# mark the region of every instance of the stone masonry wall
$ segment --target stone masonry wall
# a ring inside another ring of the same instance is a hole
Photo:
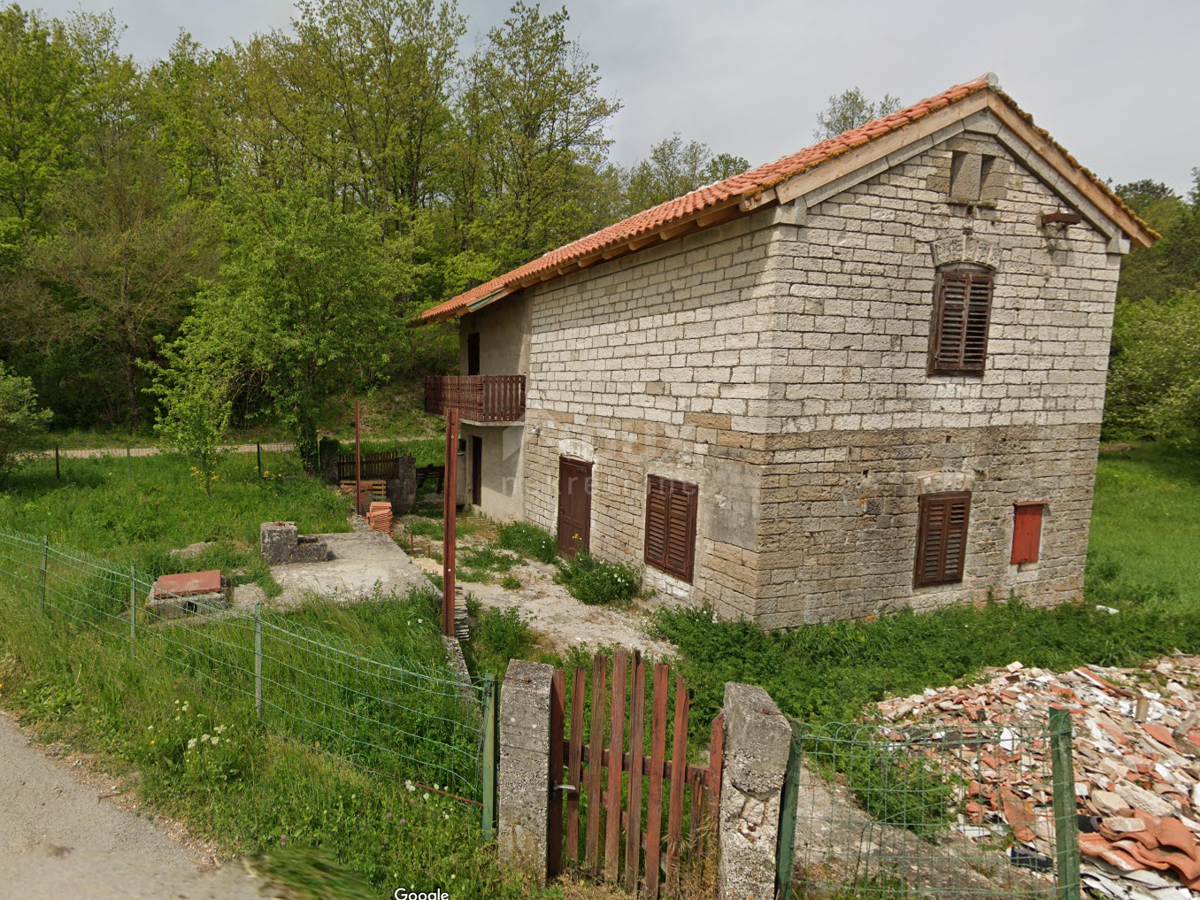
[[[647,582],[667,598],[710,601],[723,616],[752,616],[773,627],[912,606],[922,608],[1016,590],[1035,602],[1059,602],[1078,591],[1082,574],[1119,256],[1107,253],[1107,239],[1088,224],[1043,229],[1039,217],[1064,205],[993,135],[967,132],[791,217],[769,210],[531,288],[528,398],[525,453],[525,517],[554,531],[560,454],[593,461],[592,550],[601,557],[641,562],[647,473],[699,483],[701,487],[694,585],[648,570]],[[986,262],[996,270],[987,370],[982,377],[929,376],[926,365],[936,265],[953,261]],[[973,489],[964,584],[913,590],[917,497],[942,472]],[[1040,563],[1009,567],[1013,501],[1047,501]],[[951,205],[946,200],[952,150],[991,156],[980,206]]]

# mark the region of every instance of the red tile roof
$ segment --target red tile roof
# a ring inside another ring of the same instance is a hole
[[[953,87],[941,93],[776,161],[755,168],[658,205],[545,254],[516,269],[469,290],[423,313],[421,319],[427,322],[464,314],[469,306],[496,293],[511,293],[522,281],[579,260],[707,210],[752,197],[800,173],[906,126],[967,97],[990,88],[1033,128],[1033,120],[984,76]],[[1070,163],[1140,224],[1144,225],[1103,182],[1081,166],[1043,130],[1037,129]]]

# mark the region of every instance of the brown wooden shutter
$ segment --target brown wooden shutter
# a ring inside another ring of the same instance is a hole
[[[983,372],[986,364],[987,346],[994,281],[992,273],[972,270],[950,270],[939,272],[931,331],[928,370],[929,374],[978,374]]]
[[[645,546],[644,558],[646,563],[690,582],[693,578],[698,492],[696,485],[652,475],[648,477]]]
[[[1039,561],[1039,554],[1044,503],[1015,503],[1014,516],[1014,527],[1011,563],[1015,565]]]
[[[949,492],[945,493],[921,495],[919,502],[919,520],[914,583],[915,587],[962,582],[971,496],[969,492]]]

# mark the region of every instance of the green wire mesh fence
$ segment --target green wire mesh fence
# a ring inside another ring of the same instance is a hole
[[[781,817],[780,898],[852,898],[1078,898],[1078,850],[1075,845],[1074,786],[1070,766],[1070,723],[1057,719],[953,730],[885,724],[830,724],[814,726],[793,721],[793,746]]]
[[[140,573],[20,532],[0,528],[0,581],[16,601],[38,606],[50,626],[68,633],[87,632],[100,640],[124,642],[149,665],[172,666],[215,702],[252,704],[257,717],[272,731],[377,774],[432,787],[473,803],[484,802],[484,705],[495,700],[493,686],[459,677],[449,668],[428,667],[378,648],[364,647],[260,609],[199,609],[193,597],[160,597],[153,608],[146,604],[155,582]]]

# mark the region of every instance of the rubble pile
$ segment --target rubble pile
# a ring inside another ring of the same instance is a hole
[[[971,753],[929,752],[945,770],[967,783],[958,830],[974,840],[991,842],[1004,827],[1016,843],[1009,851],[1014,864],[1046,869],[1054,855],[1051,766],[1048,732],[1038,732],[1036,725],[1046,722],[1051,707],[1069,710],[1072,718],[1074,775],[1084,885],[1097,895],[1122,900],[1182,900],[1200,895],[1200,731],[1200,658],[1179,656],[1153,661],[1136,670],[1087,666],[1059,674],[1014,663],[1005,668],[984,672],[991,680],[973,686],[954,686],[879,703],[879,715],[901,735],[900,726],[920,725],[948,746],[971,746]]]

